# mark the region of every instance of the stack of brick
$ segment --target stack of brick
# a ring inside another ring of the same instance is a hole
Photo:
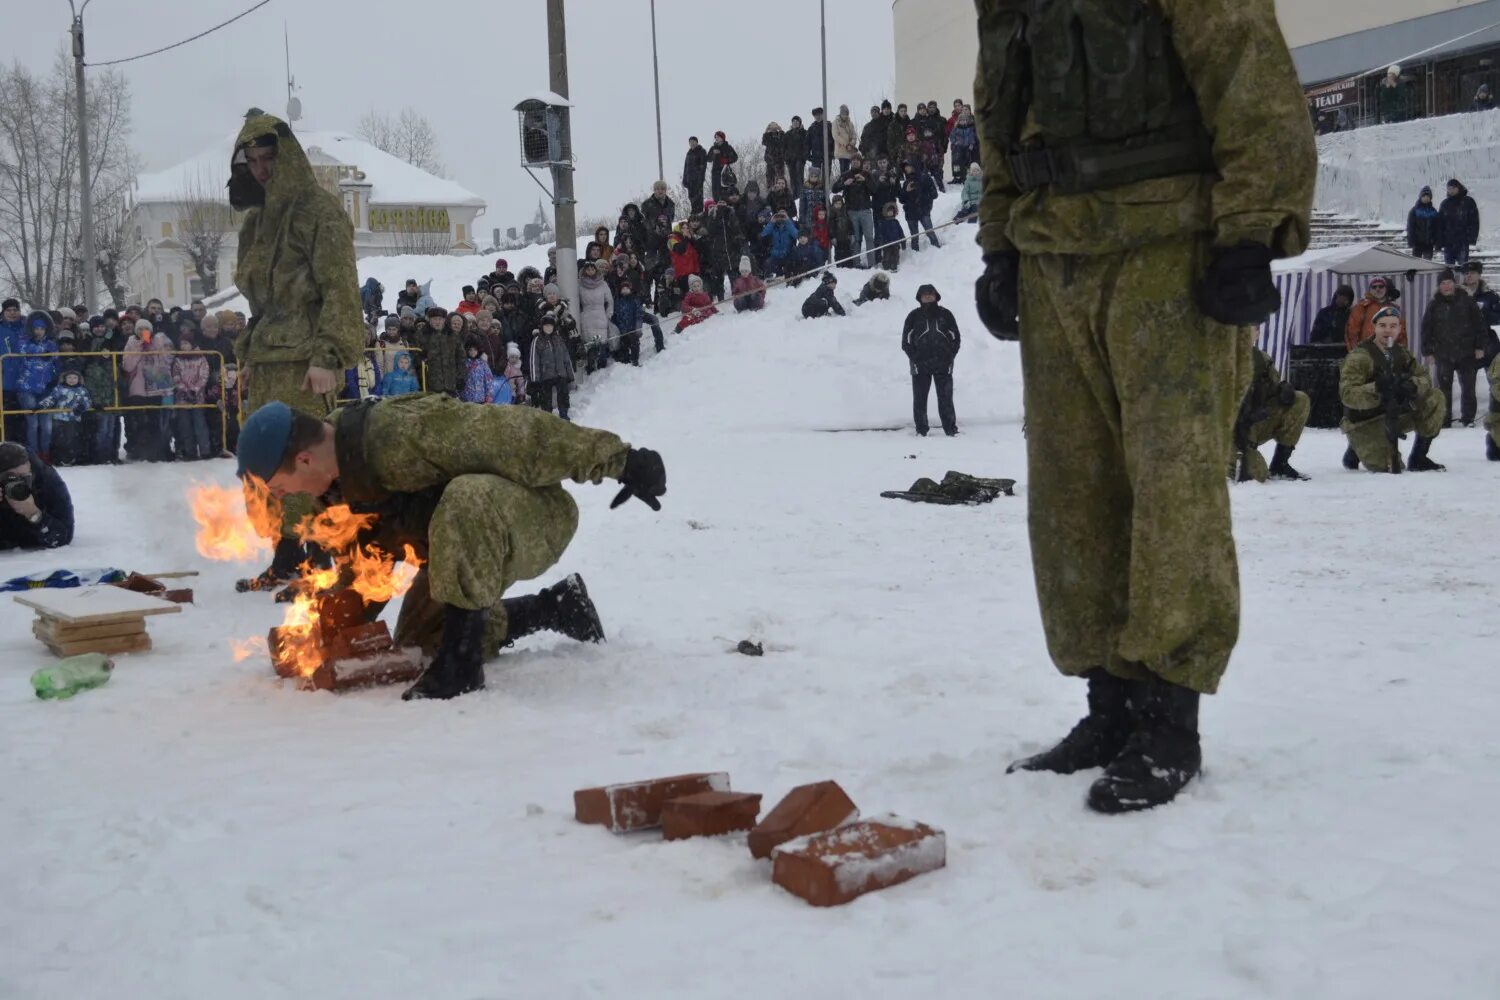
[[[761,795],[731,791],[727,772],[705,772],[585,789],[574,792],[576,820],[622,833],[661,828],[665,840],[720,836],[745,831],[752,857],[772,860],[772,879],[777,885],[816,906],[842,905],[865,893],[892,886],[946,865],[946,841],[943,831],[893,816],[861,821],[858,807],[834,780],[796,787],[757,824]]]

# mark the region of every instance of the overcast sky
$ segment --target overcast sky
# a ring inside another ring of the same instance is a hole
[[[545,0],[274,0],[226,29],[171,52],[124,65],[134,97],[134,143],[147,172],[172,165],[219,141],[253,104],[284,115],[286,100],[283,22],[289,26],[292,67],[304,109],[302,127],[353,131],[362,112],[372,107],[395,111],[408,104],[425,113],[439,134],[447,174],[487,200],[489,209],[476,225],[483,234],[528,222],[541,192],[520,168],[513,106],[522,95],[548,88]],[[783,125],[821,102],[818,5],[812,0],[657,0],[666,173],[678,177],[689,133],[710,142],[714,130],[756,138],[773,117]],[[568,9],[569,62],[580,217],[616,212],[625,198],[646,190],[656,173],[649,0],[573,0]],[[895,74],[890,0],[828,0],[829,103],[848,103],[858,122],[892,87]],[[253,0],[92,0],[85,16],[89,61],[100,62],[144,52],[203,30],[250,6]],[[9,58],[44,70],[65,38],[70,16],[66,0],[14,0],[3,16]]]

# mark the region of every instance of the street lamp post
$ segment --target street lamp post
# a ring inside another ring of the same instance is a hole
[[[650,7],[653,57],[653,75],[655,95],[655,108],[658,155],[658,179],[665,179],[663,148],[659,75],[659,68],[657,52],[656,6],[655,0],[650,0]]]
[[[824,113],[822,136],[823,140],[823,188],[826,199],[831,188],[832,179],[831,174],[830,139],[832,116],[828,101],[827,75],[826,16],[826,0],[820,0],[821,57],[822,69],[822,105]]]
[[[97,263],[89,163],[89,121],[87,112],[86,83],[84,64],[84,34],[82,11],[77,11],[71,26],[72,48],[75,65],[75,87],[79,166],[80,174],[80,199],[82,238],[82,269],[84,302],[90,315],[95,313],[97,305]]]

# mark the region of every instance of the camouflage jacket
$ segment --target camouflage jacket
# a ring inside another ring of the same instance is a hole
[[[1431,390],[1432,384],[1427,369],[1418,363],[1409,350],[1398,344],[1392,345],[1386,365],[1376,361],[1377,355],[1387,361],[1373,341],[1366,341],[1350,352],[1343,362],[1340,373],[1340,398],[1345,408],[1346,419],[1355,422],[1380,418],[1384,411],[1384,399],[1377,384],[1377,374],[1388,365],[1389,374],[1398,381],[1410,376],[1418,386],[1419,398]]]
[[[1014,180],[1006,154],[1031,137],[1032,118],[1021,104],[1030,71],[1025,62],[1026,5],[1012,0],[978,0],[980,56],[974,89],[984,174],[978,242],[988,252],[1103,254],[1190,234],[1211,235],[1217,245],[1231,245],[1247,240],[1270,246],[1278,257],[1295,256],[1306,248],[1317,165],[1315,142],[1303,95],[1271,0],[1152,0],[1169,24],[1171,41],[1212,142],[1216,173],[1187,173],[1078,194],[1059,195],[1044,188],[1023,194]]]
[[[276,134],[278,151],[274,171],[264,190],[264,204],[248,209],[239,236],[235,282],[249,302],[253,325],[241,334],[233,350],[242,364],[297,362],[339,371],[351,367],[360,354],[365,336],[354,255],[352,225],[336,197],[320,187],[304,151],[283,121],[263,114],[248,118],[238,136],[235,153],[262,135]]]

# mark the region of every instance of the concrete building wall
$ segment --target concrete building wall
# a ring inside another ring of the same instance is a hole
[[[895,39],[897,100],[909,102],[936,99],[945,113],[955,97],[971,98],[977,51],[976,13],[973,0],[894,0],[892,8]],[[1479,3],[1484,0],[1276,0],[1277,14],[1290,47],[1295,48],[1362,31]],[[1387,58],[1383,53],[1372,57],[1377,60]]]

